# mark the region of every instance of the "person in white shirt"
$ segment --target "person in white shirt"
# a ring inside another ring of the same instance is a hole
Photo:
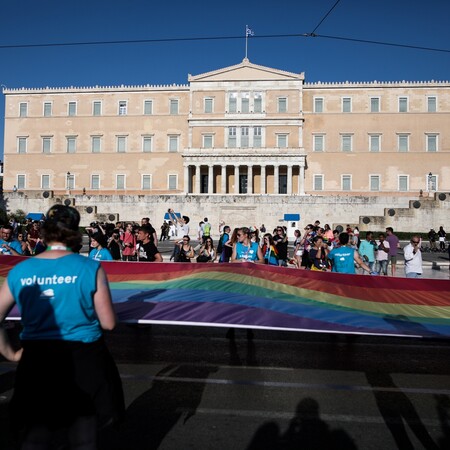
[[[390,249],[389,242],[386,241],[384,233],[380,233],[376,242],[377,245],[376,250],[376,267],[375,271],[382,275],[388,276],[387,275],[388,261],[389,247]]]
[[[419,235],[414,235],[411,239],[410,243],[404,247],[405,272],[406,278],[418,278],[422,275],[423,271],[422,264],[421,243],[421,239]]]

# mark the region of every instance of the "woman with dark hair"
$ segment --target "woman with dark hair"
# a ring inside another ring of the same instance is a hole
[[[20,336],[23,352],[16,372],[14,393],[11,401],[10,417],[14,428],[20,437],[22,448],[31,449],[49,448],[55,436],[65,431],[71,449],[93,450],[97,448],[97,428],[119,421],[124,416],[124,403],[122,387],[118,371],[102,337],[102,330],[112,330],[116,324],[116,318],[112,303],[107,277],[99,262],[71,252],[75,248],[79,248],[82,237],[78,229],[80,217],[76,209],[62,205],[54,205],[48,212],[42,228],[42,236],[47,245],[47,251],[16,265],[9,273],[0,290],[0,322],[16,302],[20,312],[23,328]],[[11,347],[3,330],[0,330],[0,352],[9,359],[20,357],[16,352],[11,358]]]
[[[216,251],[214,247],[212,238],[208,237],[207,237],[202,245],[199,250],[197,260],[198,263],[210,262],[214,262],[216,258]]]
[[[194,258],[195,254],[193,247],[190,244],[190,237],[187,235],[185,235],[180,243],[176,244],[177,251],[175,257],[175,262],[191,262],[191,258]]]
[[[272,235],[270,233],[266,233],[263,237],[262,253],[264,257],[265,264],[274,265],[278,266],[278,255],[273,239]]]
[[[250,230],[246,227],[242,227],[237,230],[237,241],[233,247],[233,250],[230,262],[234,263],[237,262],[253,262],[257,263],[264,264],[264,258],[262,253],[261,248],[258,243],[251,241],[250,234]]]
[[[88,255],[89,259],[93,259],[99,261],[112,261],[113,259],[110,251],[106,248],[107,244],[107,237],[100,232],[97,232],[91,236],[91,245],[92,249]]]

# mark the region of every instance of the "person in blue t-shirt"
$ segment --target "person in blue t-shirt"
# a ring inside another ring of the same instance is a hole
[[[80,218],[77,209],[59,204],[50,208],[42,228],[42,237],[47,246],[47,250],[14,266],[0,289],[0,324],[4,319],[15,303],[21,316],[22,328],[20,338],[22,354],[15,352],[8,340],[5,331],[0,329],[0,353],[8,359],[19,360],[16,372],[13,396],[10,403],[10,421],[16,434],[22,437],[21,448],[49,448],[55,437],[65,433],[68,439],[70,448],[97,448],[97,428],[122,420],[125,411],[122,385],[116,365],[104,342],[102,330],[113,330],[117,322],[106,274],[98,261],[91,260],[71,251],[80,246],[82,237],[78,229]]]
[[[88,255],[89,259],[100,261],[114,261],[110,252],[106,247],[107,246],[106,237],[103,233],[97,232],[91,236],[91,245],[92,249]]]
[[[21,243],[17,240],[13,238],[13,227],[10,225],[4,225],[1,230],[0,249],[0,254],[9,255],[19,256],[23,254],[22,247]]]
[[[237,238],[238,240],[234,246],[230,261],[231,263],[240,262],[253,262],[261,264],[265,263],[261,248],[257,242],[252,242],[249,235],[250,233],[249,228],[243,227],[238,229],[237,234]]]
[[[369,273],[374,274],[366,263],[361,258],[357,250],[349,246],[349,235],[346,231],[339,234],[339,240],[340,246],[335,248],[327,255],[332,265],[332,272],[351,274],[355,274],[355,262],[366,271]]]

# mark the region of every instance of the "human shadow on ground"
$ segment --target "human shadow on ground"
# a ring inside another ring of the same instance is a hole
[[[125,421],[118,430],[105,430],[101,433],[100,442],[100,448],[109,450],[138,449],[154,450],[158,448],[166,436],[176,424],[182,421],[183,425],[194,415],[201,401],[205,385],[204,380],[208,378],[210,374],[218,370],[216,366],[170,365],[160,371],[153,380],[151,387],[135,399],[127,408]]]
[[[443,450],[450,448],[450,400],[449,396],[445,395],[434,395],[437,402],[437,410],[443,436],[438,440],[439,448]]]
[[[343,429],[332,429],[326,422],[321,419],[319,409],[319,404],[315,399],[306,397],[298,403],[295,415],[292,419],[286,432],[282,434],[277,423],[273,421],[268,422],[262,425],[256,432],[246,450],[354,450],[358,449],[351,437]]]
[[[415,448],[410,438],[407,433],[405,424],[407,424],[415,436],[426,450],[439,450],[438,445],[434,442],[411,401],[406,394],[401,391],[395,384],[390,374],[386,373],[378,372],[376,373],[366,373],[367,380],[372,387],[377,405],[385,423],[392,435],[399,449],[407,450]]]

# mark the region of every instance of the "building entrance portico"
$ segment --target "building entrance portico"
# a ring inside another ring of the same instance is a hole
[[[232,158],[228,156],[187,154],[187,152],[183,155],[184,161],[184,192],[191,194],[256,194],[260,195],[267,194],[305,195],[305,183],[306,155],[297,153],[288,156],[272,155],[257,156],[241,155]]]

